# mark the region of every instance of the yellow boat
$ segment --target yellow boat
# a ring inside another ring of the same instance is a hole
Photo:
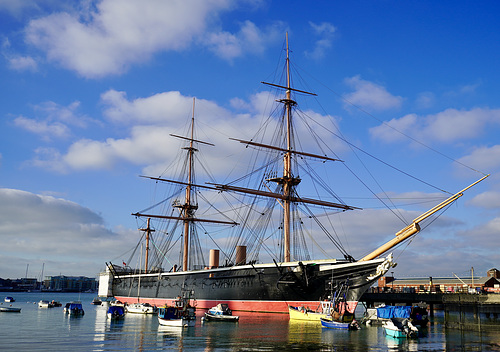
[[[324,301],[326,302],[321,302],[320,301],[321,305],[318,310],[314,311],[309,308],[304,307],[300,307],[288,306],[289,313],[289,317],[291,320],[314,321],[320,322],[320,318],[326,318],[330,310],[330,303],[332,303],[328,301]]]

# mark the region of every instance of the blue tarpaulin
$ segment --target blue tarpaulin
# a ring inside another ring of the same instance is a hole
[[[387,306],[383,307],[377,308],[377,314],[378,318],[388,319],[393,318],[410,318],[411,311],[412,307],[410,306]]]

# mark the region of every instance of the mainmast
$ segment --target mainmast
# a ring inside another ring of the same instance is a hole
[[[300,183],[300,179],[295,179],[295,184],[292,179],[291,163],[292,163],[291,151],[292,147],[291,134],[291,121],[292,117],[291,110],[292,104],[296,104],[291,99],[291,91],[289,54],[288,37],[288,32],[286,35],[286,57],[287,79],[286,99],[282,101],[285,105],[286,119],[287,151],[284,156],[283,185],[283,193],[285,198],[284,203],[284,227],[284,262],[290,262],[290,244],[291,210],[291,204],[289,199],[294,185]]]
[[[184,239],[183,248],[183,271],[188,271],[189,245],[189,240],[190,234],[189,229],[194,212],[198,207],[191,204],[192,177],[193,173],[193,156],[195,151],[198,151],[193,147],[194,129],[194,118],[195,102],[195,98],[193,98],[193,109],[191,123],[191,135],[189,143],[189,147],[183,148],[188,151],[188,180],[186,188],[185,197],[185,204],[177,206],[181,209],[181,216],[184,220],[184,231],[183,235]]]

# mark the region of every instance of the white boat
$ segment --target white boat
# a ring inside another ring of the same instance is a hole
[[[4,301],[9,303],[14,302],[15,302],[15,299],[12,297],[8,296],[4,298]]]
[[[220,303],[208,310],[205,314],[204,320],[209,321],[229,321],[236,322],[239,320],[239,316],[233,316],[232,313],[227,304],[220,304]]]
[[[127,313],[140,314],[153,314],[157,313],[157,307],[153,306],[152,307],[149,303],[145,303],[137,302],[139,303],[134,303],[126,306],[125,308],[127,312]]]
[[[21,308],[14,307],[10,306],[0,306],[0,312],[21,312]]]
[[[383,323],[383,327],[386,334],[389,336],[397,338],[409,338],[418,336],[418,328],[411,323],[409,319],[403,318],[391,318]]]
[[[189,300],[179,297],[174,301],[174,306],[168,306],[162,307],[158,309],[158,320],[159,324],[164,326],[183,327],[190,327],[195,326],[196,318],[195,307],[193,307],[189,304]]]
[[[39,308],[52,308],[54,307],[53,303],[46,300],[40,300],[38,304]]]

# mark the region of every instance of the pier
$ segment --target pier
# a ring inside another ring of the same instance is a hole
[[[412,293],[394,292],[380,293],[366,292],[359,301],[365,303],[367,307],[373,307],[377,304],[396,305],[410,305],[423,303],[428,305],[429,316],[433,318],[435,309],[440,309],[444,310],[445,327],[450,328],[468,330],[498,330],[500,327],[500,294],[486,293],[473,294],[467,293]]]

